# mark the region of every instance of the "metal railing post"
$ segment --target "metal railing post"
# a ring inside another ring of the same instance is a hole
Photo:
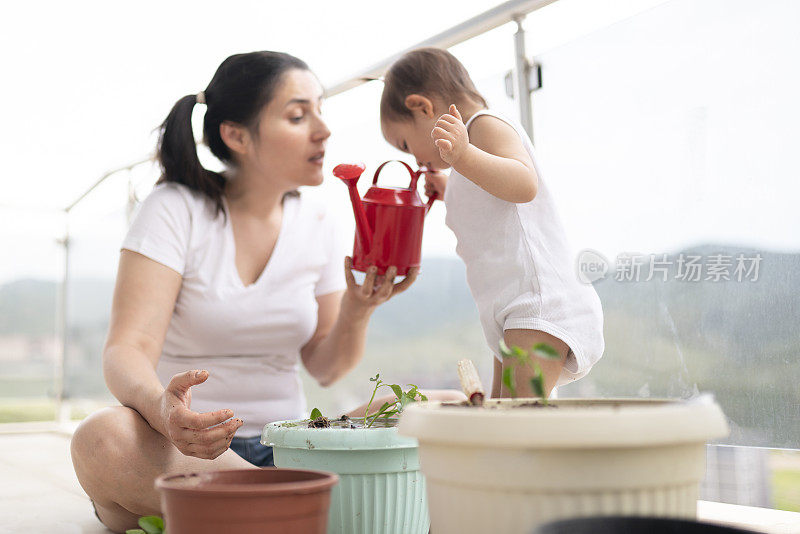
[[[517,102],[520,122],[530,138],[533,142],[533,124],[531,100],[531,95],[532,89],[530,85],[530,64],[526,58],[525,41],[525,32],[522,22],[526,15],[518,15],[513,18],[517,25],[517,30],[514,36],[515,64],[515,74],[516,88],[515,95]]]
[[[56,312],[56,321],[57,333],[59,340],[54,368],[55,420],[61,426],[66,423],[64,416],[65,384],[65,365],[68,342],[68,326],[67,321],[69,277],[70,269],[70,236],[69,223],[70,211],[65,209],[64,237],[57,242],[63,246],[63,272],[58,294],[58,304]]]

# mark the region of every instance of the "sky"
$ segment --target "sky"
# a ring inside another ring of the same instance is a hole
[[[742,0],[560,0],[525,19],[527,54],[543,63],[544,88],[533,96],[536,150],[575,249],[592,248],[611,256],[624,251],[661,252],[694,241],[742,242],[782,250],[798,249],[797,218],[792,212],[798,166],[790,156],[800,118],[797,102],[798,75],[786,68],[800,49],[792,27],[800,12],[790,0],[770,0],[756,4]],[[0,17],[0,49],[5,81],[0,87],[5,127],[0,129],[0,153],[5,171],[0,178],[0,246],[7,251],[0,263],[0,282],[22,276],[58,277],[61,259],[54,238],[64,231],[64,216],[56,211],[76,198],[106,172],[150,156],[155,144],[154,130],[178,98],[203,89],[221,60],[233,53],[261,49],[285,50],[306,60],[325,85],[331,85],[389,56],[492,7],[486,0],[407,1],[399,5],[380,2],[281,2],[139,2],[135,4],[76,2],[14,3]],[[69,223],[75,238],[75,272],[87,275],[112,274],[123,227],[129,175],[143,198],[157,170],[148,165],[111,179],[76,209]],[[324,110],[332,132],[324,169],[343,161],[364,161],[371,170],[384,160],[403,156],[382,141],[376,119],[380,84],[372,83],[330,99]],[[513,66],[513,23],[451,49],[463,61],[494,107],[514,114],[516,105],[503,94],[502,76]],[[453,256],[455,240],[443,224],[444,208],[433,209],[425,230],[424,254]],[[344,187],[332,177],[310,194],[325,197],[343,219],[351,217]]]
[[[3,101],[13,104],[4,111],[7,127],[0,130],[6,174],[2,204],[61,208],[68,199],[74,199],[106,171],[140,159],[153,151],[153,131],[179,96],[197,92],[205,86],[219,63],[230,54],[257,49],[285,50],[307,61],[325,85],[330,85],[397,52],[493,7],[491,2],[472,0],[427,2],[411,0],[398,9],[382,2],[364,1],[333,2],[307,1],[300,9],[295,2],[233,1],[221,10],[218,2],[195,1],[118,3],[100,2],[55,2],[21,3],[5,8],[0,27],[0,45],[6,81],[0,90]],[[558,23],[564,27],[563,39],[602,23],[603,19],[588,23],[601,4],[618,5],[605,20],[659,3],[652,0],[597,2],[592,10],[569,22],[559,12]],[[590,3],[566,0],[564,5],[573,9]],[[481,65],[494,63],[491,55],[485,55]],[[551,34],[540,38],[554,40]]]

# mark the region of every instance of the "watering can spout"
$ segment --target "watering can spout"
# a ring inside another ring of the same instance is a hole
[[[348,188],[356,222],[356,230],[364,250],[367,255],[371,249],[371,244],[372,231],[370,228],[363,205],[356,186],[359,178],[367,167],[362,163],[357,164],[341,164],[336,166],[333,170],[333,175],[344,181]]]

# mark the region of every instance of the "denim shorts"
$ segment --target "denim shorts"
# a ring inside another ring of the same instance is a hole
[[[260,443],[261,436],[255,436],[246,438],[234,437],[231,442],[230,449],[250,463],[259,467],[269,467],[274,466],[272,447],[266,446]]]

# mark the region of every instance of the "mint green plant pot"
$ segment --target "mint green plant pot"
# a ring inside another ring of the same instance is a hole
[[[306,428],[307,420],[269,423],[264,427],[261,442],[272,447],[276,467],[315,469],[333,472],[339,475],[340,483],[332,490],[328,530],[328,534],[428,534],[429,521],[424,477],[419,468],[417,439],[397,435],[397,428]]]

